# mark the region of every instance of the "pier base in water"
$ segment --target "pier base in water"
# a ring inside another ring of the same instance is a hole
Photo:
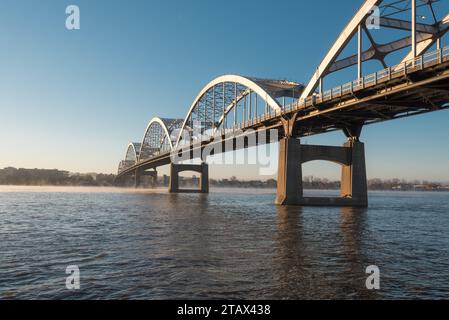
[[[170,170],[169,191],[171,193],[209,193],[209,187],[208,166],[205,162],[199,165],[187,164],[173,164],[173,162],[170,166]],[[188,190],[179,188],[179,173],[185,171],[194,171],[200,174],[199,190]]]
[[[356,139],[351,139],[342,147],[307,145],[301,145],[300,140],[293,138],[284,138],[279,143],[279,160],[277,190],[276,199],[275,203],[279,205],[325,206],[343,206],[366,207],[368,203],[365,159],[364,144]],[[338,163],[342,166],[341,183],[341,198],[323,197],[303,197],[302,169],[302,164],[313,160],[324,160]]]
[[[135,188],[136,188],[140,187],[141,183],[141,178],[145,176],[149,176],[150,178],[150,185],[152,188],[156,188],[157,186],[157,172],[156,170],[152,170],[148,171],[137,169],[135,173]]]

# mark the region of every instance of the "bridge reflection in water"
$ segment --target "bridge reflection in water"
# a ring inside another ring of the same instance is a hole
[[[347,297],[367,299],[381,298],[381,293],[367,290],[365,284],[367,276],[366,267],[372,264],[371,257],[367,256],[366,242],[369,234],[366,221],[367,208],[340,207],[341,212],[339,220],[340,229],[330,233],[333,229],[319,224],[320,219],[325,219],[329,222],[329,213],[319,213],[313,212],[313,219],[307,220],[307,214],[302,207],[286,206],[278,206],[277,213],[277,223],[278,235],[275,241],[276,256],[274,262],[278,269],[276,273],[280,278],[276,280],[280,284],[279,291],[285,294],[286,292],[291,294],[288,298],[298,298],[299,294],[303,295],[307,293],[307,299],[323,298],[323,292],[327,293],[329,300],[333,297],[342,295]],[[339,249],[331,253],[332,249]]]
[[[277,195],[276,203],[280,205],[329,205],[366,207],[368,203],[364,145],[360,140],[362,128],[366,125],[445,109],[449,108],[449,47],[442,47],[442,39],[449,29],[449,14],[443,3],[438,1],[394,0],[367,0],[350,21],[316,70],[308,84],[304,85],[290,81],[262,79],[232,75],[218,77],[203,88],[190,106],[186,117],[182,119],[171,119],[155,118],[150,121],[141,143],[131,143],[127,148],[125,159],[119,163],[117,184],[133,176],[136,187],[140,184],[142,175],[150,175],[155,183],[157,176],[157,167],[170,164],[170,193],[186,192],[179,188],[179,173],[186,170],[198,172],[202,177],[198,192],[205,193],[209,192],[207,156],[215,154],[275,142],[280,142]],[[306,198],[302,192],[302,164],[314,160],[323,160],[336,162],[342,166],[341,193],[339,198]],[[299,138],[328,132],[342,130],[349,140],[341,147],[301,145]],[[345,84],[329,90],[324,90],[323,81],[327,76],[353,66],[357,67],[356,79]],[[364,62],[378,60],[384,69],[363,77]],[[398,55],[404,48],[408,52],[394,65],[387,65],[386,58],[394,53]],[[374,39],[373,26],[380,29],[376,33],[382,32],[390,41],[382,44]],[[357,41],[357,53],[343,58],[341,52],[346,52],[352,40]],[[416,16],[431,17],[429,23],[417,22]],[[202,165],[192,165],[184,162],[198,158],[202,161]],[[397,30],[408,31],[407,37],[401,37]],[[364,49],[364,39],[368,39],[368,49]],[[238,144],[239,138],[247,142]]]

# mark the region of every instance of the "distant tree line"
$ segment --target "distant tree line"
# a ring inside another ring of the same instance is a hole
[[[376,178],[368,180],[368,188],[371,190],[382,190],[415,191],[449,191],[449,185],[435,182],[431,182],[426,180],[421,181],[421,180],[408,181],[403,179],[386,179],[384,180]]]
[[[375,178],[368,180],[368,190],[375,190],[420,191],[449,191],[449,185],[435,182],[414,180],[415,181],[409,181],[397,179],[388,179],[384,180]],[[269,179],[265,181],[256,180],[244,181],[239,180],[235,177],[228,179],[216,180],[210,179],[210,186],[223,187],[257,188],[276,188],[277,182],[275,179]],[[311,190],[336,190],[340,189],[341,181],[334,181],[324,178],[320,178],[312,176],[303,177],[303,188]]]
[[[258,180],[253,180],[243,181],[239,180],[234,176],[229,179],[222,179],[220,180],[212,179],[211,178],[209,182],[211,187],[221,187],[244,188],[276,188],[277,182],[277,181],[273,179],[269,179],[264,181]]]
[[[112,186],[115,176],[111,174],[94,174],[96,173],[87,174],[71,173],[67,171],[62,171],[54,169],[46,170],[48,169],[25,169],[21,168],[19,169],[8,167],[9,168],[0,169],[0,185],[35,185],[40,186],[44,185],[59,186]]]
[[[0,170],[0,185],[35,185],[39,186],[43,185],[60,186],[114,186],[115,175],[111,174],[104,174],[90,173],[86,174],[74,173],[53,169],[54,170],[40,169],[18,169],[10,167]],[[449,185],[426,181],[409,181],[397,179],[370,179],[368,182],[368,189],[373,190],[392,190],[415,191],[449,191]],[[240,180],[234,176],[229,179],[210,179],[209,183],[211,187],[243,188],[276,188],[277,182],[275,179],[261,180]],[[334,181],[327,179],[319,178],[312,176],[307,176],[303,178],[303,185],[304,189],[328,190],[336,190],[340,188],[340,181]],[[186,177],[180,177],[180,185],[191,187],[199,184],[199,178],[195,176],[190,178]],[[167,186],[169,180],[167,175],[158,178],[158,186]],[[134,185],[134,180],[130,177],[128,186]]]

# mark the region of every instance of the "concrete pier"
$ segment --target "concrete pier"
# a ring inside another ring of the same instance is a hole
[[[352,160],[350,165],[342,165],[341,190],[341,198],[349,199],[356,204],[354,205],[364,206],[368,206],[367,182],[364,144],[358,141],[350,140],[343,146],[350,150]]]
[[[301,145],[300,140],[293,138],[285,138],[279,141],[279,159],[277,193],[275,203],[279,205],[329,206],[343,206],[366,207],[368,204],[364,144],[357,140],[352,138],[342,147],[307,145]],[[313,160],[323,160],[337,163],[342,166],[341,185],[341,198],[323,197],[303,197],[302,169],[302,164]]]
[[[147,171],[146,170],[145,175],[150,177],[150,184],[151,188],[156,188],[157,186],[157,184],[158,174],[156,170],[151,170],[153,171]]]
[[[135,188],[139,188],[141,183],[142,170],[140,169],[136,169],[135,172],[134,176],[135,180]]]
[[[278,168],[277,191],[276,199],[275,203],[279,205],[286,205],[301,204],[303,197],[302,174],[301,145],[299,139],[289,138],[285,138],[279,141],[279,157]]]
[[[139,188],[141,184],[141,178],[145,176],[149,176],[150,178],[150,184],[152,188],[155,188],[157,185],[157,171],[155,170],[148,171],[137,169],[135,173],[135,188]]]
[[[170,166],[169,192],[170,193],[209,193],[209,182],[208,167],[207,163],[203,163],[199,165],[187,164],[176,164],[172,163]],[[184,171],[192,171],[196,172],[200,174],[199,189],[197,190],[187,190],[179,188],[179,173]]]

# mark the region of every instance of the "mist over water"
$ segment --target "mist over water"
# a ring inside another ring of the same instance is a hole
[[[163,299],[167,298],[208,299],[218,298],[229,299],[310,299],[315,298],[336,299],[449,298],[449,193],[389,192],[371,192],[369,209],[298,207],[278,207],[274,205],[274,190],[213,189],[210,195],[184,194],[172,195],[162,191],[87,188],[16,187],[0,187],[0,299]],[[366,290],[366,269],[370,265],[378,265],[381,273],[381,289],[377,291]],[[65,288],[67,265],[79,265],[81,289],[74,292]]]

